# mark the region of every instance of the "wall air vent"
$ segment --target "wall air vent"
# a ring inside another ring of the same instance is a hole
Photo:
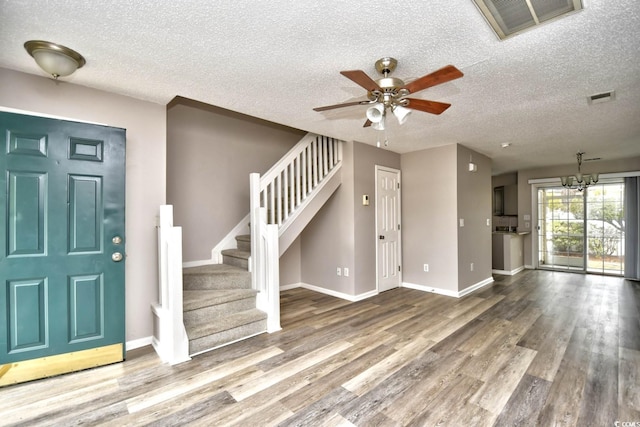
[[[500,39],[504,39],[546,22],[583,9],[582,0],[473,0],[488,22],[497,34]]]

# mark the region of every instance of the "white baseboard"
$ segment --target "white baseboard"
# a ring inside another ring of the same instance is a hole
[[[530,269],[532,270],[536,268],[535,266],[531,265],[527,265],[525,264],[524,268],[526,269]]]
[[[149,335],[149,337],[140,338],[135,340],[127,341],[125,345],[126,351],[134,350],[135,349],[150,345],[152,345],[152,341],[153,337]]]
[[[469,287],[462,290],[462,291],[458,292],[459,297],[462,297],[471,293],[477,290],[494,282],[493,278],[489,277]]]
[[[490,277],[479,282],[471,286],[460,291],[455,291],[423,285],[415,284],[407,282],[402,282],[402,287],[404,287],[421,291],[434,293],[447,296],[456,298],[460,298],[468,294],[489,284],[493,283],[493,279],[494,278]]]
[[[206,265],[219,264],[218,262],[214,262],[214,260],[210,259],[208,260],[203,260],[193,261],[183,262],[182,266],[183,268],[187,268],[201,266]]]
[[[494,274],[505,275],[514,275],[524,270],[525,269],[524,265],[513,270],[498,270],[496,269],[492,270],[493,275]]]
[[[282,285],[279,287],[280,291],[284,291],[302,287],[302,283],[292,283],[294,284]]]
[[[446,289],[438,288],[430,286],[415,284],[407,282],[402,282],[402,287],[421,291],[434,293],[451,297],[455,297],[458,298],[458,292]]]
[[[281,286],[280,289],[281,291],[288,290],[296,288],[303,288],[349,301],[351,302],[355,302],[359,301],[378,295],[378,291],[374,290],[357,295],[352,295],[340,292],[301,282],[301,283],[292,284]]]

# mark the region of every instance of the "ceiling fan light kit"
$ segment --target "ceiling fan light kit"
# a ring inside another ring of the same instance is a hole
[[[384,57],[375,62],[376,69],[383,77],[375,81],[362,70],[349,70],[339,72],[344,76],[356,83],[367,91],[367,100],[344,103],[314,108],[317,112],[357,105],[368,105],[364,127],[371,127],[377,130],[385,130],[386,111],[390,110],[401,125],[405,123],[412,110],[417,110],[433,114],[442,114],[451,104],[414,98],[408,98],[409,95],[436,85],[448,82],[463,76],[462,72],[452,65],[448,65],[436,71],[421,77],[407,84],[401,79],[388,76],[397,68],[397,59],[390,57]]]

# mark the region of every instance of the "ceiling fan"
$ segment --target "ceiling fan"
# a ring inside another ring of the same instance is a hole
[[[417,110],[433,114],[441,114],[452,104],[406,97],[409,95],[433,86],[447,82],[462,77],[463,73],[454,66],[449,65],[406,84],[401,79],[394,77],[389,77],[390,73],[394,71],[397,65],[397,60],[391,57],[384,57],[375,62],[375,68],[383,77],[377,80],[373,80],[363,70],[355,70],[341,71],[340,73],[362,87],[367,90],[367,100],[350,102],[314,108],[317,112],[358,105],[370,105],[366,112],[367,119],[363,127],[371,126],[378,130],[384,130],[386,111],[390,110],[398,120],[400,124],[404,123],[411,110]]]

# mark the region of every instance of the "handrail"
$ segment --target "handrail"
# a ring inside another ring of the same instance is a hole
[[[257,172],[250,175],[251,258],[252,284],[253,288],[259,291],[257,307],[267,313],[268,332],[280,330],[279,315],[279,256],[278,241],[279,237],[306,204],[307,200],[324,180],[332,176],[342,161],[342,146],[339,140],[313,134],[308,134],[302,139],[262,177]]]
[[[187,336],[183,321],[182,250],[182,228],[173,226],[173,205],[162,205],[160,209],[158,232],[159,284],[159,302],[152,305],[152,312],[157,318],[158,327],[152,338],[152,344],[162,361],[172,364],[175,364],[190,360]]]

